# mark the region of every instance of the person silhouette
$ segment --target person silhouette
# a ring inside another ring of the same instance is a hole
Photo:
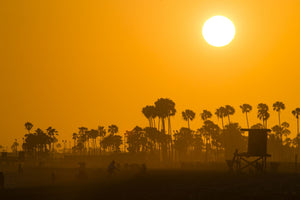
[[[0,172],[0,189],[4,189],[4,184],[5,182],[4,177],[4,173],[2,172]]]
[[[109,165],[107,169],[108,175],[111,176],[113,175],[118,168],[117,169],[116,164],[114,160],[113,160]]]

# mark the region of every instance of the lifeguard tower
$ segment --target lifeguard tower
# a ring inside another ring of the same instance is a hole
[[[255,171],[257,173],[264,172],[266,168],[267,164],[267,158],[272,156],[269,154],[267,154],[267,133],[271,131],[270,129],[241,129],[241,131],[248,131],[248,152],[243,152],[239,153],[237,149],[234,153],[234,155],[232,161],[228,164],[232,172],[233,171],[239,173],[248,168],[248,169],[252,167]]]

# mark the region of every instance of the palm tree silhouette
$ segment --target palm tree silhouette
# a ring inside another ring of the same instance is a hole
[[[233,115],[235,113],[235,109],[231,106],[229,105],[225,105],[225,108],[226,112],[225,112],[228,118],[228,122],[230,125],[230,115]]]
[[[222,127],[224,130],[224,124],[223,119],[226,115],[226,111],[225,107],[223,107],[221,106],[220,108],[216,109],[215,115],[216,115],[218,119],[221,118],[222,123]]]
[[[78,134],[77,133],[73,133],[72,136],[73,141],[74,139],[74,143],[73,147],[75,148],[76,144],[76,140],[78,139]]]
[[[211,112],[207,110],[203,110],[203,111],[200,115],[202,120],[205,121],[211,118],[212,117],[212,113]]]
[[[33,128],[33,124],[29,122],[26,122],[25,125],[26,130],[27,128],[28,134],[30,134],[30,130]]]
[[[114,134],[118,133],[118,127],[115,125],[113,124],[108,127],[108,132],[111,133],[109,134],[113,136]]]
[[[280,102],[278,101],[274,103],[273,106],[273,110],[277,112],[278,112],[278,118],[279,122],[278,125],[280,125],[281,124],[280,119],[280,111],[285,109],[285,106],[283,102]]]
[[[182,116],[184,120],[188,122],[188,127],[190,130],[190,123],[189,122],[193,120],[195,117],[195,112],[191,111],[193,110],[186,109],[186,110],[182,112]]]
[[[144,115],[149,121],[149,127],[154,127],[155,125],[155,120],[154,122],[156,115],[156,110],[155,106],[150,105],[150,106],[148,105],[146,106],[142,109],[142,112]]]
[[[157,116],[161,119],[162,123],[162,130],[164,134],[165,132],[165,119],[170,117],[171,116],[175,115],[176,111],[175,108],[175,104],[172,100],[165,98],[159,98],[155,103],[156,110],[157,112]],[[167,127],[170,127],[170,121],[171,120],[168,120],[169,126]],[[170,128],[168,129],[170,132]]]
[[[266,129],[267,127],[267,120],[269,119],[270,115],[268,112],[269,109],[267,105],[262,103],[260,103],[259,105],[258,103],[257,109],[258,107],[258,112],[257,117],[264,122],[263,123],[263,124]]]
[[[50,126],[50,128],[49,126],[46,130],[49,137],[51,138],[49,150],[51,149],[51,145],[52,147],[53,152],[54,150],[54,143],[58,141],[57,140],[55,136],[57,136],[58,131]],[[53,143],[53,147],[52,145]]]
[[[101,152],[102,147],[101,149],[101,142],[102,144],[103,138],[104,138],[106,134],[106,130],[104,126],[98,126],[98,131],[100,139],[100,154]]]
[[[252,106],[248,104],[244,104],[239,107],[242,109],[242,113],[245,113],[246,117],[246,119],[248,130],[249,128],[248,113],[252,110]]]
[[[85,127],[80,127],[78,128],[79,130],[79,135],[80,139],[84,145],[84,150],[86,147],[86,141],[88,144],[88,149],[89,147],[89,143],[88,134],[87,136],[86,131],[89,129]]]
[[[293,110],[292,113],[296,118],[297,120],[297,136],[299,136],[299,120],[300,112],[300,108],[297,108]]]

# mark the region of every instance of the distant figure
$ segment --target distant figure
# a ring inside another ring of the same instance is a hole
[[[2,172],[0,172],[0,189],[4,189],[4,181],[5,183],[4,177],[4,173]]]
[[[56,173],[57,172],[53,171],[51,173],[51,180],[52,184],[54,184],[56,180]]]
[[[118,170],[118,168],[116,166],[116,164],[114,160],[109,164],[107,171],[108,171],[108,175],[111,176],[114,174],[116,170]]]
[[[23,168],[21,163],[19,163],[18,168],[18,173],[19,175],[23,175]]]

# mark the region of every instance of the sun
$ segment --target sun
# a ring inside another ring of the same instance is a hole
[[[235,35],[235,27],[232,21],[226,17],[222,16],[214,16],[209,19],[205,22],[203,26],[202,31],[203,36],[207,43],[213,46],[217,47],[221,47],[229,44],[233,39]]]

